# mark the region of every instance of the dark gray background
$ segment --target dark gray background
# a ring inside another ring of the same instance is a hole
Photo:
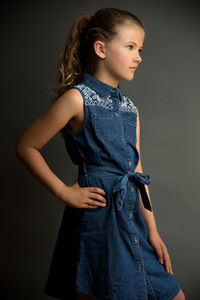
[[[42,294],[64,208],[64,204],[58,200],[31,175],[17,159],[14,152],[14,147],[24,130],[47,109],[51,103],[48,92],[54,77],[56,65],[61,48],[64,44],[67,29],[77,16],[83,13],[94,13],[98,9],[106,7],[116,7],[132,11],[142,20],[146,28],[146,38],[144,43],[143,60],[132,82],[121,82],[120,86],[138,107],[140,113],[141,131],[141,157],[144,172],[151,175],[150,195],[159,232],[167,247],[170,255],[174,273],[188,300],[200,300],[199,273],[199,254],[200,250],[199,233],[199,166],[200,145],[199,140],[199,77],[200,61],[199,57],[200,37],[199,5],[194,1],[120,1],[88,1],[40,1],[17,1],[3,6],[1,13],[1,108],[1,168],[2,174],[0,219],[1,237],[0,270],[0,299],[9,300],[33,300],[51,299]],[[52,170],[68,185],[72,185],[77,177],[77,167],[72,164],[65,149],[64,142],[58,133],[41,151]]]

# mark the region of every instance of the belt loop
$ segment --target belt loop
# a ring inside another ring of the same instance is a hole
[[[79,166],[78,171],[78,175],[81,175],[83,172],[84,176],[88,176],[87,175],[86,163],[84,162],[82,162]]]
[[[87,172],[86,163],[84,161],[83,164],[84,176],[87,176]]]

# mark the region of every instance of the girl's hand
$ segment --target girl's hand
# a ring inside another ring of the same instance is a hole
[[[158,258],[160,262],[165,264],[166,271],[172,275],[173,275],[173,273],[170,259],[168,251],[166,246],[162,240],[158,232],[151,232],[153,233],[149,233],[149,239],[150,243],[155,250],[157,254]]]
[[[71,186],[66,187],[66,191],[64,191],[60,197],[59,197],[61,201],[70,206],[80,208],[96,208],[100,206],[104,207],[106,204],[106,199],[102,196],[105,195],[105,191],[103,189],[96,187],[80,187],[78,183],[78,180],[76,180],[75,184]]]

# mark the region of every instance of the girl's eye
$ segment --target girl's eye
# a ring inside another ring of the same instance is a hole
[[[141,54],[143,50],[144,49],[139,49],[139,53]],[[131,47],[131,49],[133,49],[133,45],[129,45],[126,47]]]
[[[133,49],[133,45],[129,45],[126,47],[132,47]]]

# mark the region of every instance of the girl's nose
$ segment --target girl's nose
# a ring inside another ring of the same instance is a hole
[[[138,63],[139,64],[142,60],[142,56],[141,58],[140,54],[138,54],[134,56],[133,61]]]

